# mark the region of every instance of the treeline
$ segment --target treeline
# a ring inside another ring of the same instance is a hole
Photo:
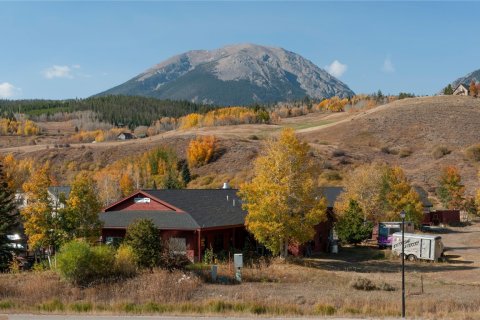
[[[164,117],[171,117],[178,118],[191,113],[205,113],[216,108],[215,106],[199,104],[185,101],[160,100],[152,98],[133,96],[107,96],[103,97],[92,97],[84,99],[58,100],[0,100],[0,117],[14,119],[16,114],[26,114],[30,119],[35,120],[46,117],[47,120],[59,113],[72,113],[78,111],[92,111],[96,113],[99,121],[110,123],[116,126],[127,126],[133,129],[134,128],[141,125],[149,125],[153,123],[157,120]]]

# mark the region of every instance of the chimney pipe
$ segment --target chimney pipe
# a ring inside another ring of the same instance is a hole
[[[222,189],[230,189],[229,183],[228,182],[224,182],[223,185]]]
[[[233,206],[235,206],[235,199],[233,199]]]

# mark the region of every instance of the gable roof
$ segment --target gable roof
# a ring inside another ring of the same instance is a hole
[[[417,192],[424,207],[433,207],[433,205],[431,201],[430,201],[428,197],[428,193],[426,190],[419,186],[413,186],[414,190]]]
[[[145,192],[174,206],[180,208],[191,216],[199,226],[201,228],[208,228],[231,225],[239,225],[244,223],[247,212],[242,209],[240,198],[237,195],[238,190],[234,189],[164,189],[160,190],[144,190]]]
[[[342,187],[321,187],[320,190],[321,194],[326,198],[327,202],[327,207],[329,208],[333,208],[336,201],[340,194],[344,192],[344,188]]]
[[[71,187],[69,186],[50,186],[52,187],[48,187],[48,192],[58,198],[62,193],[64,194],[66,199],[68,199],[71,191]]]
[[[237,195],[237,190],[233,189],[166,189],[164,190],[141,190],[115,203],[104,209],[104,212],[100,213],[100,218],[104,223],[104,228],[126,228],[133,220],[144,218],[151,219],[159,229],[168,229],[191,230],[202,228],[209,228],[238,225],[243,225],[245,221],[246,213],[241,206],[241,201]],[[165,205],[172,209],[167,211],[149,210],[142,210],[116,211],[114,210],[117,205],[139,194],[141,194]]]
[[[455,92],[460,86],[463,86],[467,91],[468,93],[469,91],[470,86],[469,84],[459,83],[454,89]]]

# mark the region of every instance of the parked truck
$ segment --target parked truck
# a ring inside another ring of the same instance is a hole
[[[444,248],[441,238],[441,236],[409,233],[405,233],[404,238],[404,257],[410,261],[414,261],[418,259],[424,260],[437,261],[443,256]],[[402,232],[393,234],[392,252],[399,256],[402,254]]]
[[[393,234],[401,231],[402,222],[381,222],[378,224],[377,243],[380,249],[392,246]],[[413,233],[414,229],[414,224],[411,222],[405,222],[405,232]]]

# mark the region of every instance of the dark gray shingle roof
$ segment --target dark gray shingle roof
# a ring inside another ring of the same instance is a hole
[[[143,190],[147,193],[176,207],[188,213],[201,228],[244,224],[246,213],[241,206],[241,202],[237,195],[238,190],[234,189],[189,189],[165,190]]]
[[[335,203],[337,199],[344,190],[343,187],[321,187],[320,190],[321,194],[326,198],[327,202],[327,207],[332,208],[333,208]]]
[[[176,190],[142,190],[142,192],[180,209],[185,212],[152,210],[152,211],[145,210],[137,211],[109,211],[100,213],[100,218],[104,223],[104,228],[124,228],[131,224],[134,220],[144,218],[152,220],[159,229],[191,229],[219,227],[223,226],[242,225],[245,221],[246,213],[241,206],[241,201],[237,195],[237,190],[233,189],[211,189],[207,190],[187,189],[178,189]]]
[[[150,219],[159,229],[176,229],[193,230],[198,229],[198,225],[188,213],[180,213],[173,211],[109,211],[100,213],[100,218],[103,222],[105,228],[124,228],[126,227],[136,220],[141,219]]]

